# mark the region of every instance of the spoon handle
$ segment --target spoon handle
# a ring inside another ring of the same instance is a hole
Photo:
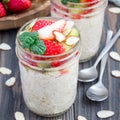
[[[106,53],[103,57],[101,61],[101,62],[100,70],[99,81],[97,82],[102,83],[102,79],[104,71],[106,66],[108,55],[108,53]],[[111,30],[108,30],[107,34],[106,45],[107,47],[107,45],[110,41],[112,37],[113,33]]]
[[[120,27],[118,31],[108,44],[104,47],[102,51],[98,57],[95,63],[94,64],[95,68],[99,62],[102,58],[110,49],[114,44],[116,42],[120,35]]]

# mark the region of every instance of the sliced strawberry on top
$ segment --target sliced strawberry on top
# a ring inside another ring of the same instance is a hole
[[[48,25],[50,25],[54,22],[51,20],[40,20],[36,21],[36,22],[33,26],[31,31],[37,31],[42,28]]]
[[[64,30],[65,24],[66,26],[66,21],[64,20],[59,20],[59,21],[52,23],[54,24],[48,25],[38,30],[39,38],[43,40],[55,40],[55,35],[54,37],[53,31],[63,32]]]
[[[44,40],[44,43],[46,47],[46,51],[45,51],[44,55],[55,55],[63,53],[65,50],[65,49],[60,43],[53,41],[48,40]]]

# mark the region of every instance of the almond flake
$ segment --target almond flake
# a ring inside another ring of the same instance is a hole
[[[63,34],[59,32],[55,31],[53,32],[55,36],[55,39],[60,42],[64,41],[65,39],[65,38],[64,34]]]
[[[116,14],[120,14],[120,8],[118,7],[113,7],[109,8],[109,11],[112,13]]]
[[[114,70],[111,72],[114,77],[116,77],[120,78],[120,71],[118,70]]]
[[[77,120],[87,120],[84,116],[80,116],[80,114],[77,118]]]
[[[16,81],[15,77],[13,77],[9,78],[7,81],[6,79],[5,85],[9,87],[13,86],[14,85]]]
[[[0,44],[0,49],[5,50],[10,50],[11,48],[8,44],[4,43]]]
[[[5,67],[0,67],[0,73],[9,75],[10,74],[13,72],[9,69]]]
[[[66,44],[69,45],[75,45],[79,40],[79,38],[74,36],[72,36],[66,39]]]
[[[18,120],[25,120],[25,118],[22,112],[15,112],[15,119]]]
[[[111,51],[109,54],[111,58],[117,61],[120,61],[120,56],[117,52]]]
[[[109,110],[102,110],[97,112],[97,116],[100,118],[106,118],[110,117],[114,115],[114,112]]]

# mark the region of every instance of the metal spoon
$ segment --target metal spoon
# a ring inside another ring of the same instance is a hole
[[[104,48],[98,57],[96,61],[92,67],[84,69],[79,71],[79,77],[78,81],[85,82],[89,82],[94,80],[98,77],[98,73],[96,67],[97,66],[99,62],[102,58],[110,49],[114,44],[116,42],[120,35],[120,28],[114,37],[111,39],[111,40]],[[112,35],[112,31],[110,31],[108,36],[109,36],[110,39]]]
[[[102,80],[103,75],[107,61],[108,54],[107,54],[102,58],[101,63],[100,74],[99,79],[97,83],[93,85],[88,89],[86,94],[89,99],[95,101],[100,101],[105,100],[108,96],[108,92],[107,88],[103,85]],[[106,46],[110,40],[109,33],[110,32],[109,30],[107,34],[107,37]]]

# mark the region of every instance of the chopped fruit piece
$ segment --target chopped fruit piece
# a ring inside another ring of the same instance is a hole
[[[47,27],[44,27],[38,30],[39,38],[43,40],[47,40],[45,39],[50,40],[54,40],[55,38],[52,32],[53,31],[51,27],[49,26],[45,26]]]
[[[48,25],[50,25],[54,22],[51,20],[38,20],[33,26],[31,31],[37,31],[42,28]]]
[[[79,33],[76,28],[72,28],[72,29],[69,35],[67,36],[74,36],[79,37]]]
[[[44,43],[46,47],[46,51],[45,51],[44,55],[55,55],[63,53],[65,50],[63,46],[59,43],[54,41],[46,40],[44,40]]]
[[[60,20],[48,26],[46,26],[38,30],[39,35],[40,39],[44,40],[48,39],[46,40],[54,40],[55,38],[54,34],[53,36],[53,31],[57,31],[62,32],[63,31],[66,24],[66,21],[64,20]]]
[[[96,0],[94,0],[80,0],[80,2],[92,2]]]
[[[54,31],[53,34],[54,32],[55,38],[56,40],[60,42],[64,41],[65,39],[64,33],[63,35],[61,32]]]
[[[71,14],[70,18],[71,16],[71,19],[81,19],[82,17],[80,13],[78,14]]]
[[[58,20],[58,21],[50,25],[53,31],[55,30],[61,32],[63,32],[64,28],[66,24],[66,20]]]
[[[63,69],[59,71],[61,74],[65,74],[69,72],[69,70],[67,69]]]
[[[70,36],[72,37],[67,38],[66,43],[68,45],[75,45],[79,40],[79,38],[74,36]]]

